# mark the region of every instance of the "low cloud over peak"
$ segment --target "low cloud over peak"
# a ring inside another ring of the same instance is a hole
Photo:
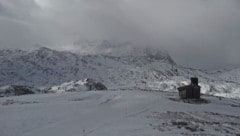
[[[139,45],[159,47],[167,49],[176,61],[181,64],[189,66],[206,68],[223,67],[229,65],[240,65],[239,57],[240,43],[239,36],[240,38],[240,3],[236,0],[211,0],[213,1],[199,0],[195,1],[189,0],[146,0],[90,0],[24,0],[0,0],[0,48],[17,48],[34,49],[36,44],[41,44],[53,48],[59,48],[63,46],[72,46],[76,41],[83,40],[87,40],[91,41],[104,39],[113,42],[124,42],[129,41]]]

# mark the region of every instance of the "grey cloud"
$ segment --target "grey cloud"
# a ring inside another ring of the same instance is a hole
[[[239,43],[240,31],[240,4],[238,0],[210,0],[212,1],[204,0],[160,0],[74,0],[0,0],[0,48],[21,48],[30,49],[34,48],[37,43],[45,45],[56,49],[60,45],[68,45],[80,40],[107,40],[115,42],[123,42],[128,41],[133,42],[139,45],[154,46],[168,50],[178,63],[188,66],[209,68],[222,67],[229,65],[240,65],[238,49],[240,49]]]

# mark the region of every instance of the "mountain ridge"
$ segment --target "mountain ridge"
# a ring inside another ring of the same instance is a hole
[[[210,74],[202,70],[187,68],[181,66],[174,62],[174,61],[168,53],[164,51],[148,48],[131,48],[127,54],[121,49],[118,54],[114,54],[118,48],[111,53],[95,54],[79,54],[67,51],[59,51],[43,47],[39,49],[31,51],[26,51],[18,50],[14,51],[8,50],[6,51],[0,50],[0,60],[1,64],[0,71],[0,86],[11,85],[25,85],[39,87],[49,87],[59,85],[74,80],[78,80],[88,78],[94,79],[104,84],[110,89],[123,89],[136,88],[155,90],[176,91],[176,88],[184,84],[189,83],[189,78],[193,76],[199,77],[200,83],[202,86],[202,92],[204,93],[216,95],[225,95],[230,92],[240,98],[239,80],[233,82],[227,78],[219,76],[215,74]]]
[[[8,55],[5,57],[0,58],[1,64],[2,62],[1,71],[1,76],[6,75],[6,76],[11,75],[16,76],[14,77],[10,77],[11,79],[19,77],[18,76],[20,71],[30,76],[36,74],[37,71],[42,71],[43,73],[51,75],[54,74],[61,76],[62,73],[64,73],[64,69],[68,70],[71,73],[76,73],[72,75],[74,75],[78,72],[81,67],[84,67],[88,65],[89,61],[94,62],[93,66],[94,65],[104,65],[103,63],[107,61],[115,61],[115,62],[121,59],[121,57],[107,54],[99,55],[83,55],[70,52],[53,50],[45,47],[40,48],[40,49],[27,52],[28,51],[24,51],[18,50],[17,54],[15,51],[7,50]],[[130,58],[129,63],[137,63],[136,59],[140,59],[142,57],[146,57],[144,56],[137,57],[135,56],[130,56],[132,57],[127,56],[126,58],[122,59],[120,63],[127,63],[126,60]],[[163,58],[163,55],[160,59],[164,61],[174,62],[173,61],[170,57],[171,56],[165,56],[168,58]],[[0,84],[3,85],[8,85],[1,83],[4,81],[1,81]],[[101,59],[98,61],[93,61],[96,59]],[[87,76],[83,76],[82,78],[88,78]],[[0,53],[3,52],[7,52],[5,51],[1,50]],[[153,59],[151,55],[151,58],[149,55],[149,59]],[[139,63],[138,63],[137,65],[143,65]],[[10,82],[10,84],[14,83],[15,82]],[[147,64],[147,61],[143,62]],[[22,78],[23,80],[24,78],[24,74]],[[1,55],[4,56],[5,54]],[[3,79],[5,78],[0,78]]]

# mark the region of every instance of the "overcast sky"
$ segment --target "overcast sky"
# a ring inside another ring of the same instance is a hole
[[[32,49],[36,48],[38,44],[58,49],[62,45],[71,45],[74,41],[89,40],[107,40],[117,42],[132,42],[138,44],[142,44],[146,46],[154,46],[164,48],[169,51],[178,64],[200,68],[220,68],[230,65],[240,66],[240,0],[0,0],[0,49],[9,48]]]

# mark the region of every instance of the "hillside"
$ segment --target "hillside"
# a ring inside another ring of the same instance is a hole
[[[77,51],[73,52],[67,51],[58,51],[47,48],[44,47],[33,51],[11,50],[0,50],[0,61],[1,65],[0,70],[0,86],[13,85],[22,85],[33,86],[37,88],[47,88],[69,82],[88,78],[93,79],[104,84],[109,89],[131,89],[135,88],[153,90],[171,91],[176,92],[176,88],[182,85],[189,83],[189,78],[193,76],[198,76],[202,87],[202,93],[226,97],[240,98],[240,81],[236,74],[232,74],[232,72],[210,74],[202,70],[186,68],[176,64],[169,54],[165,51],[154,48],[123,46],[112,46],[107,42],[105,41],[100,44],[95,44],[86,49],[93,52],[88,53],[81,53]]]
[[[163,71],[159,71],[162,73],[153,73],[151,74],[162,75],[167,74],[171,75],[175,74],[167,67],[171,67],[169,63],[173,60],[168,56],[161,56],[156,54],[156,56],[151,56],[146,53],[141,56],[118,56],[102,54],[96,55],[82,55],[76,54],[69,52],[62,52],[53,50],[46,48],[41,48],[34,51],[29,52],[18,50],[4,50],[0,51],[2,54],[0,58],[1,66],[0,81],[0,85],[17,84],[31,85],[38,86],[44,86],[58,84],[72,80],[87,78],[91,78],[106,82],[110,84],[122,84],[120,79],[125,78],[129,80],[139,79],[154,78],[159,78],[153,76],[142,78],[142,76],[146,76],[148,68],[150,70],[147,66],[153,67],[154,63],[158,63],[160,62],[165,66],[161,66],[163,70],[168,70],[167,72]],[[160,58],[152,58],[154,57],[162,57]]]

